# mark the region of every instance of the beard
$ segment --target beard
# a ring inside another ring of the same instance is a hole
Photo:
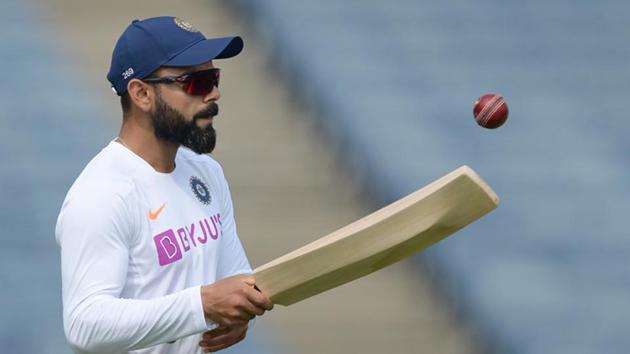
[[[205,154],[210,153],[214,150],[216,143],[216,132],[211,123],[207,126],[202,128],[197,125],[197,120],[216,116],[218,113],[218,105],[213,102],[205,109],[195,114],[190,122],[177,110],[169,105],[157,94],[155,111],[151,115],[151,119],[153,123],[155,136],[160,140],[185,146],[198,154]]]

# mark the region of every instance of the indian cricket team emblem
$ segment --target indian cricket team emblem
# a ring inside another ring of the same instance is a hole
[[[192,32],[197,32],[199,31],[188,22],[180,19],[178,18],[174,18],[174,22],[175,22],[177,26],[187,31]]]
[[[202,204],[207,205],[211,203],[212,199],[208,188],[204,182],[199,178],[195,176],[191,176],[189,182],[192,190],[196,197]]]

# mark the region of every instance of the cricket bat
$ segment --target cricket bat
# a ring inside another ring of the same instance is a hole
[[[430,246],[454,233],[497,207],[500,200],[495,192],[469,166],[462,166],[430,184],[352,223],[317,240],[255,269],[254,273],[257,288],[269,295],[274,303],[287,306],[361,277],[392,264]]]

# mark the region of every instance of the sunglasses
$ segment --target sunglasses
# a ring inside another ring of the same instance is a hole
[[[153,78],[149,78],[143,79],[144,82],[157,84],[162,83],[168,84],[169,83],[180,83],[183,91],[190,95],[199,96],[204,96],[210,94],[214,88],[219,86],[220,72],[220,68],[214,68],[210,69],[188,73],[177,76],[168,76]]]

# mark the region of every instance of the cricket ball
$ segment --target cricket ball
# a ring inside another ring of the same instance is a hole
[[[497,94],[491,94],[485,94],[479,97],[475,102],[473,108],[473,112],[475,119],[480,126],[489,129],[494,129],[499,127],[506,122],[509,113],[508,106],[503,97]]]

